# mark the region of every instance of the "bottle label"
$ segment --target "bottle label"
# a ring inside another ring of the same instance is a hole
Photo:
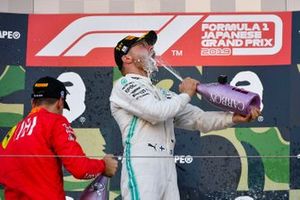
[[[242,102],[234,99],[219,95],[212,93],[211,92],[209,101],[215,104],[217,104],[221,106],[222,107],[229,107],[235,109],[235,110],[244,111],[245,107],[245,104]]]

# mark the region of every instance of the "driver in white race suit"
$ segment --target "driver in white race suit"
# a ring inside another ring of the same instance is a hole
[[[153,47],[158,37],[154,31],[150,31],[140,37],[128,36],[118,42],[114,50],[115,61],[123,76],[114,85],[110,98],[112,114],[118,124],[122,134],[122,138],[124,149],[124,156],[122,161],[121,184],[122,199],[140,200],[175,200],[180,199],[177,183],[177,175],[173,156],[175,143],[174,127],[190,130],[199,130],[202,132],[207,132],[213,130],[223,129],[231,126],[235,123],[248,122],[258,117],[260,111],[256,108],[247,116],[243,116],[226,112],[205,112],[199,108],[190,104],[191,97],[196,94],[196,85],[200,83],[194,79],[188,78],[184,79],[179,87],[180,94],[176,94],[170,91],[159,88],[152,84],[150,77],[151,73],[158,70],[156,65]]]

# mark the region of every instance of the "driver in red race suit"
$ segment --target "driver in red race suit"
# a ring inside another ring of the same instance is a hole
[[[3,140],[0,146],[0,161],[1,165],[0,176],[0,182],[4,187],[5,195],[5,199],[10,200],[65,200],[65,194],[63,186],[63,176],[62,165],[76,178],[81,179],[90,179],[102,174],[110,177],[114,175],[117,169],[117,161],[110,155],[106,155],[103,160],[94,159],[90,159],[86,157],[81,147],[77,141],[73,130],[66,118],[62,114],[64,108],[69,109],[66,99],[67,91],[62,82],[50,77],[43,77],[36,82],[33,87],[32,102],[32,109],[29,115],[10,130]]]

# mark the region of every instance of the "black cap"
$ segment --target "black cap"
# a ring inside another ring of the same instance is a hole
[[[122,56],[127,54],[132,46],[137,43],[143,41],[147,42],[149,45],[153,45],[156,43],[157,39],[157,34],[155,33],[156,32],[152,30],[140,37],[132,36],[131,35],[127,36],[117,43],[116,47],[114,49],[114,55],[115,61],[117,65],[120,70],[122,69],[123,62],[122,61]]]
[[[66,96],[68,92],[67,91],[63,83],[56,79],[48,76],[47,77],[39,78],[41,79],[37,80],[33,86],[33,92],[31,96],[31,97],[35,99],[46,98],[53,98],[58,99],[63,98],[64,100],[64,108],[68,109],[66,110],[70,110],[70,109],[66,101]]]

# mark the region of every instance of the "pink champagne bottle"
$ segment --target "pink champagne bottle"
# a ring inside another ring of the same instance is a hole
[[[91,184],[88,185],[85,189],[81,195],[80,200],[108,200],[109,195],[108,182],[109,182],[108,177],[100,175],[94,179]]]
[[[227,83],[227,76],[222,75],[218,77],[218,82],[205,84],[201,83],[197,86],[197,92],[203,96],[207,101],[211,103],[215,106],[223,110],[241,114],[242,115],[246,115],[250,113],[252,107],[260,108],[260,104],[261,102],[260,98],[258,94],[235,87],[232,86]]]

